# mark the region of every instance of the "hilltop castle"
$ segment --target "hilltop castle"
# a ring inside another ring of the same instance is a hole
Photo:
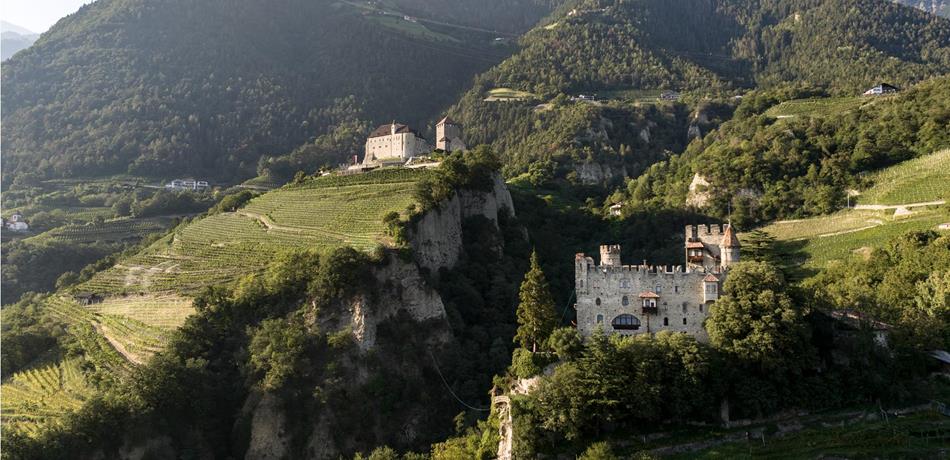
[[[624,266],[621,261],[619,245],[604,245],[600,247],[600,265],[595,265],[593,258],[580,253],[575,256],[575,277],[577,324],[579,332],[586,337],[600,327],[606,332],[632,335],[657,332],[667,330],[689,334],[702,341],[708,340],[703,324],[709,312],[709,305],[717,299],[730,266],[739,261],[740,244],[732,225],[690,225],[685,230],[685,248],[686,265],[673,267],[640,265],[636,266]]]
[[[401,164],[414,157],[427,155],[432,152],[433,148],[418,132],[406,125],[394,122],[390,124],[381,125],[370,134],[365,145],[364,165],[381,165],[389,163],[397,163]],[[436,148],[448,152],[467,149],[461,138],[462,132],[461,126],[446,116],[436,124]]]

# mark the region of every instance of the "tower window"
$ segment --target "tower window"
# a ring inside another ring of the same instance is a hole
[[[683,325],[686,325],[687,323],[687,319],[684,317],[682,320]]]
[[[685,301],[682,305],[682,311],[685,315],[688,311],[687,302],[686,304]]]
[[[596,323],[598,324],[602,324],[604,320],[604,316],[599,314],[596,317]]]
[[[664,317],[663,321],[663,325],[665,326],[669,326],[669,321],[668,317]]]
[[[599,297],[595,299],[595,305],[597,306],[601,306],[601,300]]]
[[[622,299],[622,306],[628,306],[629,304],[629,300],[627,296],[623,296]]]

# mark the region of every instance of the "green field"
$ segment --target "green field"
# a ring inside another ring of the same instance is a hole
[[[368,252],[385,243],[383,217],[391,211],[403,212],[414,202],[412,195],[415,182],[426,173],[418,170],[395,169],[342,177],[327,176],[301,185],[286,186],[256,198],[238,212],[217,214],[195,221],[158,241],[138,254],[95,276],[92,280],[76,289],[113,295],[171,294],[190,295],[209,285],[231,282],[245,275],[263,270],[274,257],[283,251],[301,249],[325,250],[343,246],[350,246]]]
[[[535,94],[529,92],[517,90],[509,88],[496,88],[489,91],[485,101],[494,102],[518,101],[536,98]]]
[[[0,411],[3,429],[23,432],[29,435],[35,435],[43,424],[56,420],[67,412],[78,409],[91,392],[91,388],[80,368],[80,359],[54,359],[45,360],[4,380],[0,389]]]
[[[892,205],[933,201],[950,199],[950,150],[945,150],[916,159],[888,168],[869,177],[874,186],[863,192],[857,201],[861,204]]]
[[[820,116],[824,117],[838,115],[858,108],[868,103],[873,103],[874,99],[870,99],[859,96],[852,97],[842,97],[807,99],[803,99],[784,102],[773,107],[766,111],[766,115],[777,118],[806,117],[813,117]]]
[[[914,213],[908,216],[896,217],[892,216],[893,211],[844,210],[834,214],[796,221],[786,221],[774,223],[762,228],[777,238],[780,249],[787,254],[786,260],[788,264],[813,269],[824,267],[830,260],[841,260],[866,251],[871,248],[880,247],[892,239],[910,231],[936,230],[939,224],[950,222],[950,210],[939,207],[915,208]]]
[[[643,103],[655,103],[659,102],[659,98],[663,91],[664,90],[652,90],[630,89],[622,89],[618,90],[610,90],[598,92],[598,96],[604,99],[612,99]]]
[[[459,42],[461,41],[452,36],[432,31],[423,25],[417,22],[412,22],[400,17],[389,15],[373,15],[368,17],[373,21],[389,29],[420,39],[432,41],[438,41]]]
[[[171,227],[173,219],[160,217],[141,219],[126,218],[107,221],[100,223],[92,223],[84,225],[69,225],[58,227],[28,239],[31,242],[39,242],[43,240],[58,240],[79,243],[112,242],[116,241],[137,240],[153,233],[163,233]]]

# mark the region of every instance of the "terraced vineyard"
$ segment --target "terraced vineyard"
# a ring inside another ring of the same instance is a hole
[[[33,241],[38,241],[46,239],[67,241],[75,243],[88,243],[108,241],[122,241],[142,238],[150,234],[165,231],[172,225],[174,219],[166,218],[156,218],[138,219],[127,218],[103,222],[99,224],[77,225],[68,225],[56,228],[28,240]]]
[[[262,270],[281,251],[304,249],[324,250],[349,245],[368,252],[384,242],[385,228],[381,219],[391,211],[403,212],[413,201],[412,194],[415,182],[428,173],[421,170],[393,169],[352,176],[327,176],[299,185],[287,186],[256,198],[238,212],[217,214],[197,221],[158,241],[137,255],[96,276],[89,282],[76,289],[114,295],[170,294],[191,295],[208,285],[230,282],[244,275]]]
[[[16,374],[10,378],[5,380],[0,388],[2,393],[0,422],[5,430],[19,431],[34,436],[43,424],[59,418],[67,412],[78,409],[92,391],[80,368],[80,359],[75,359],[52,360]]]
[[[897,217],[892,216],[893,211],[878,211],[844,210],[831,215],[796,221],[778,222],[763,228],[778,239],[780,248],[790,253],[792,262],[807,268],[820,268],[832,260],[841,260],[883,245],[888,241],[909,231],[936,230],[940,224],[950,222],[950,213],[945,208],[932,207],[928,208],[916,208],[912,215]]]
[[[950,199],[950,150],[944,150],[920,158],[908,161],[884,170],[870,177],[873,187],[863,192],[857,201],[862,204],[893,205]]]

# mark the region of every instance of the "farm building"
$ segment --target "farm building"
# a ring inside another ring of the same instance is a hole
[[[9,230],[15,232],[24,232],[29,230],[29,226],[23,219],[23,215],[16,213],[11,216],[9,220],[4,220],[4,227]]]
[[[681,96],[679,92],[673,91],[665,91],[660,94],[659,100],[668,101],[674,101],[679,100]]]
[[[74,294],[74,298],[80,305],[85,306],[92,305],[101,303],[104,299],[101,295],[94,293],[84,292]]]

